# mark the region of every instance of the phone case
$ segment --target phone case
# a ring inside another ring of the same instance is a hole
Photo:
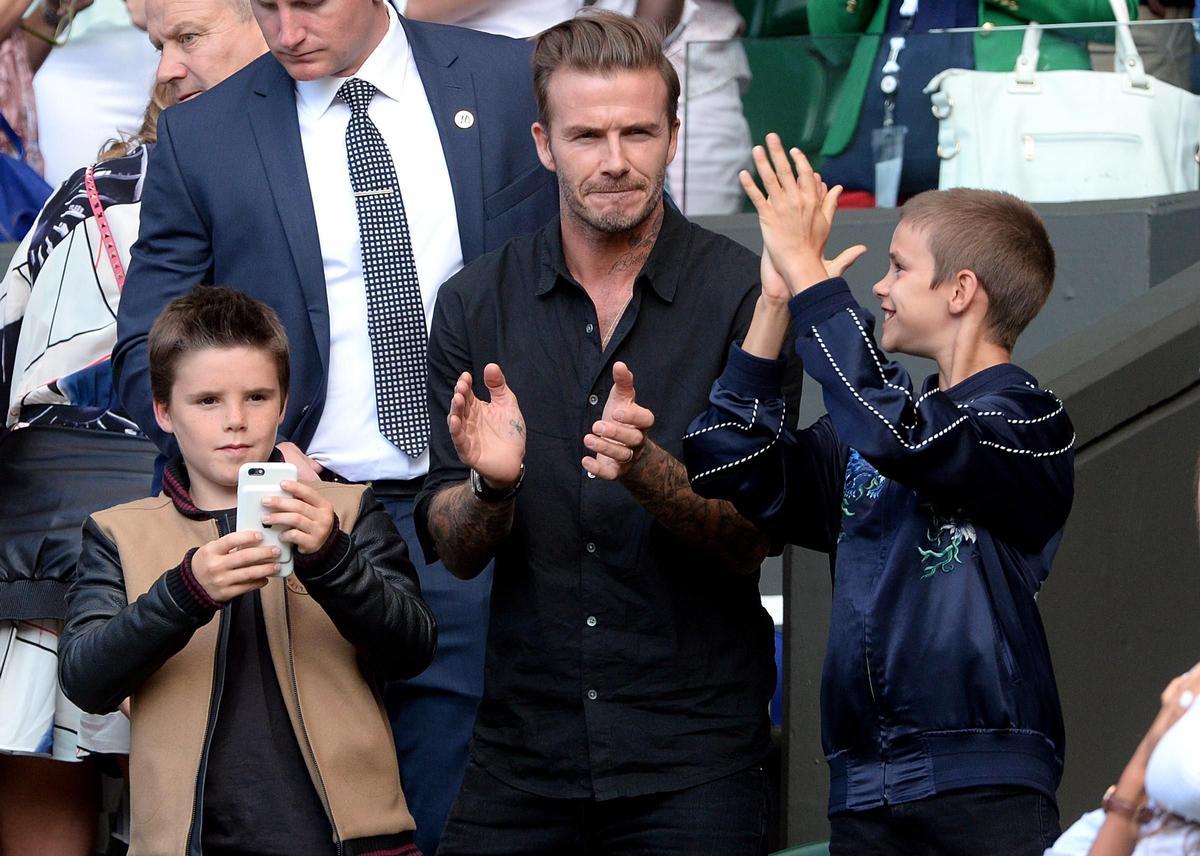
[[[280,541],[281,527],[263,525],[262,519],[267,512],[262,505],[262,499],[269,496],[286,496],[279,484],[285,480],[297,480],[297,471],[295,465],[287,463],[264,462],[244,464],[239,468],[236,531],[258,531],[263,533],[263,546],[277,546],[280,550],[279,563],[281,567],[280,577],[288,577],[292,572],[292,544]]]

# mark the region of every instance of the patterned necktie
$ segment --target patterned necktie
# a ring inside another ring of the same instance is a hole
[[[426,391],[426,362],[427,332],[424,309],[404,206],[390,150],[366,109],[377,90],[368,82],[353,77],[342,84],[336,95],[349,105],[352,114],[346,132],[349,172],[357,210],[367,307],[367,324],[373,359],[379,427],[382,435],[411,457],[417,457],[427,448],[429,431]]]

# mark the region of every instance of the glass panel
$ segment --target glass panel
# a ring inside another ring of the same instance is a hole
[[[672,194],[690,216],[748,210],[737,180],[737,171],[750,165],[749,146],[773,130],[806,153],[829,183],[845,185],[844,207],[887,207],[926,189],[969,186],[1006,190],[1033,201],[1048,202],[1141,197],[1196,190],[1200,185],[1200,92],[1194,20],[1137,21],[1123,28],[1113,24],[952,27],[926,32],[821,35],[690,43],[687,48],[681,117],[685,126],[671,177]]]

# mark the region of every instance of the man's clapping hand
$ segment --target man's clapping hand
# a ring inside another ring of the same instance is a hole
[[[516,396],[507,384],[498,364],[490,363],[484,367],[483,379],[491,401],[482,401],[474,393],[472,377],[468,371],[461,374],[455,386],[448,417],[449,432],[460,460],[479,474],[490,487],[503,490],[515,484],[520,475],[525,453],[525,425]]]
[[[654,423],[654,416],[652,412],[636,403],[633,374],[624,362],[616,362],[613,367],[613,385],[600,420],[593,424],[592,431],[584,437],[584,445],[596,454],[582,458],[583,468],[597,477],[615,481],[625,476],[644,451],[647,441],[646,433]]]

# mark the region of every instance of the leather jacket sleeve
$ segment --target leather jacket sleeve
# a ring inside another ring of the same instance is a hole
[[[410,678],[422,672],[432,661],[437,645],[436,621],[420,595],[420,584],[405,543],[385,509],[370,490],[363,492],[358,518],[351,534],[336,531],[321,551],[308,557],[298,554],[294,570],[310,595],[322,606],[341,634],[358,648],[365,666],[380,678]]]
[[[74,579],[68,592],[66,622],[59,644],[59,676],[65,695],[86,712],[101,714],[112,712],[170,658],[184,648],[195,631],[215,615],[187,598],[179,566],[167,570],[143,596],[128,604],[118,550],[90,517],[83,527],[81,553]]]

